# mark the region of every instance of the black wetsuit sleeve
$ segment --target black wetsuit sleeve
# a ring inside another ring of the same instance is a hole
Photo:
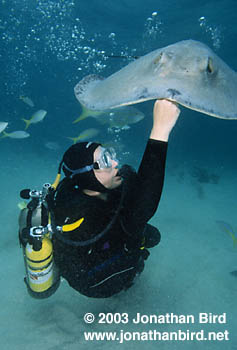
[[[140,204],[135,207],[134,210],[140,218],[147,222],[154,214],[158,206],[161,196],[164,182],[165,168],[167,149],[168,143],[151,139],[149,139],[138,172],[138,176],[141,187],[138,192],[138,198]]]
[[[123,218],[124,228],[132,234],[143,230],[145,225],[155,213],[159,204],[162,192],[164,181],[166,159],[168,143],[152,139],[149,139],[147,143],[145,151],[136,177],[136,185],[133,184],[130,188],[130,195]]]

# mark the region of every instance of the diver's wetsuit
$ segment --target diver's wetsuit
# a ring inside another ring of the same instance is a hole
[[[62,275],[74,289],[89,297],[103,298],[108,297],[130,286],[135,276],[144,269],[145,250],[140,249],[143,243],[148,220],[153,216],[159,203],[163,186],[167,148],[167,142],[158,141],[149,139],[137,174],[128,166],[123,166],[121,172],[124,178],[122,185],[118,189],[110,190],[107,201],[84,194],[65,177],[60,184],[56,193],[54,214],[57,225],[69,224],[83,217],[84,220],[77,230],[53,236],[55,261],[59,268]],[[62,236],[65,241],[60,240]]]

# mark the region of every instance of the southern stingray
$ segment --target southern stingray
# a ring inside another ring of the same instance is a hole
[[[231,119],[237,119],[237,73],[233,70],[207,46],[200,42],[192,40],[185,40],[151,52],[130,63],[122,69],[105,79],[99,76],[93,75],[86,76],[75,86],[74,91],[77,99],[87,108],[93,110],[105,110],[110,109],[154,99],[167,99],[178,103],[186,107],[218,118]]]

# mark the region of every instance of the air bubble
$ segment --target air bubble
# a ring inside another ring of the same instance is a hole
[[[212,41],[214,48],[218,50],[220,48],[222,40],[222,34],[220,28],[215,25],[209,25],[205,17],[203,16],[201,17],[200,17],[198,21],[200,26],[210,37]]]
[[[157,15],[158,15],[158,12],[154,11],[152,14],[152,17],[148,17],[146,20],[145,25],[145,29],[143,35],[143,39],[144,45],[142,45],[147,47],[148,43],[150,42],[151,44],[156,42],[158,38],[158,36],[162,34],[162,28],[163,24]]]

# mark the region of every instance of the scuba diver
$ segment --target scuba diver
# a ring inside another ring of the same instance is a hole
[[[45,285],[45,278],[40,273],[34,274],[33,266],[25,279],[29,291],[34,288],[33,296],[42,291],[42,297],[48,297],[58,288],[59,275],[66,279],[70,286],[83,295],[94,298],[106,298],[125,290],[133,285],[135,277],[144,270],[144,262],[150,254],[148,249],[157,245],[160,241],[160,233],[158,229],[147,223],[156,212],[161,196],[164,182],[165,166],[169,135],[177,121],[180,111],[176,104],[167,100],[157,100],[154,105],[153,114],[153,126],[137,173],[130,165],[123,165],[119,170],[115,150],[104,148],[101,144],[93,142],[80,142],[73,145],[65,152],[59,167],[59,174],[63,170],[65,177],[53,187],[54,189],[48,197],[45,207],[49,210],[50,227],[53,233],[51,238],[54,261],[54,267],[57,271],[54,283],[52,278],[46,287],[39,289],[39,285]],[[33,252],[24,238],[24,234],[20,234],[20,241],[24,248],[24,253],[26,265],[34,260],[30,257],[27,263],[27,256]],[[29,217],[21,226],[20,232],[24,232],[30,225]],[[43,280],[36,285],[36,281],[40,275]],[[41,263],[44,259],[39,255],[38,259]],[[34,229],[33,240],[37,237]],[[48,286],[52,293],[47,292]],[[39,213],[42,221],[42,212]]]

